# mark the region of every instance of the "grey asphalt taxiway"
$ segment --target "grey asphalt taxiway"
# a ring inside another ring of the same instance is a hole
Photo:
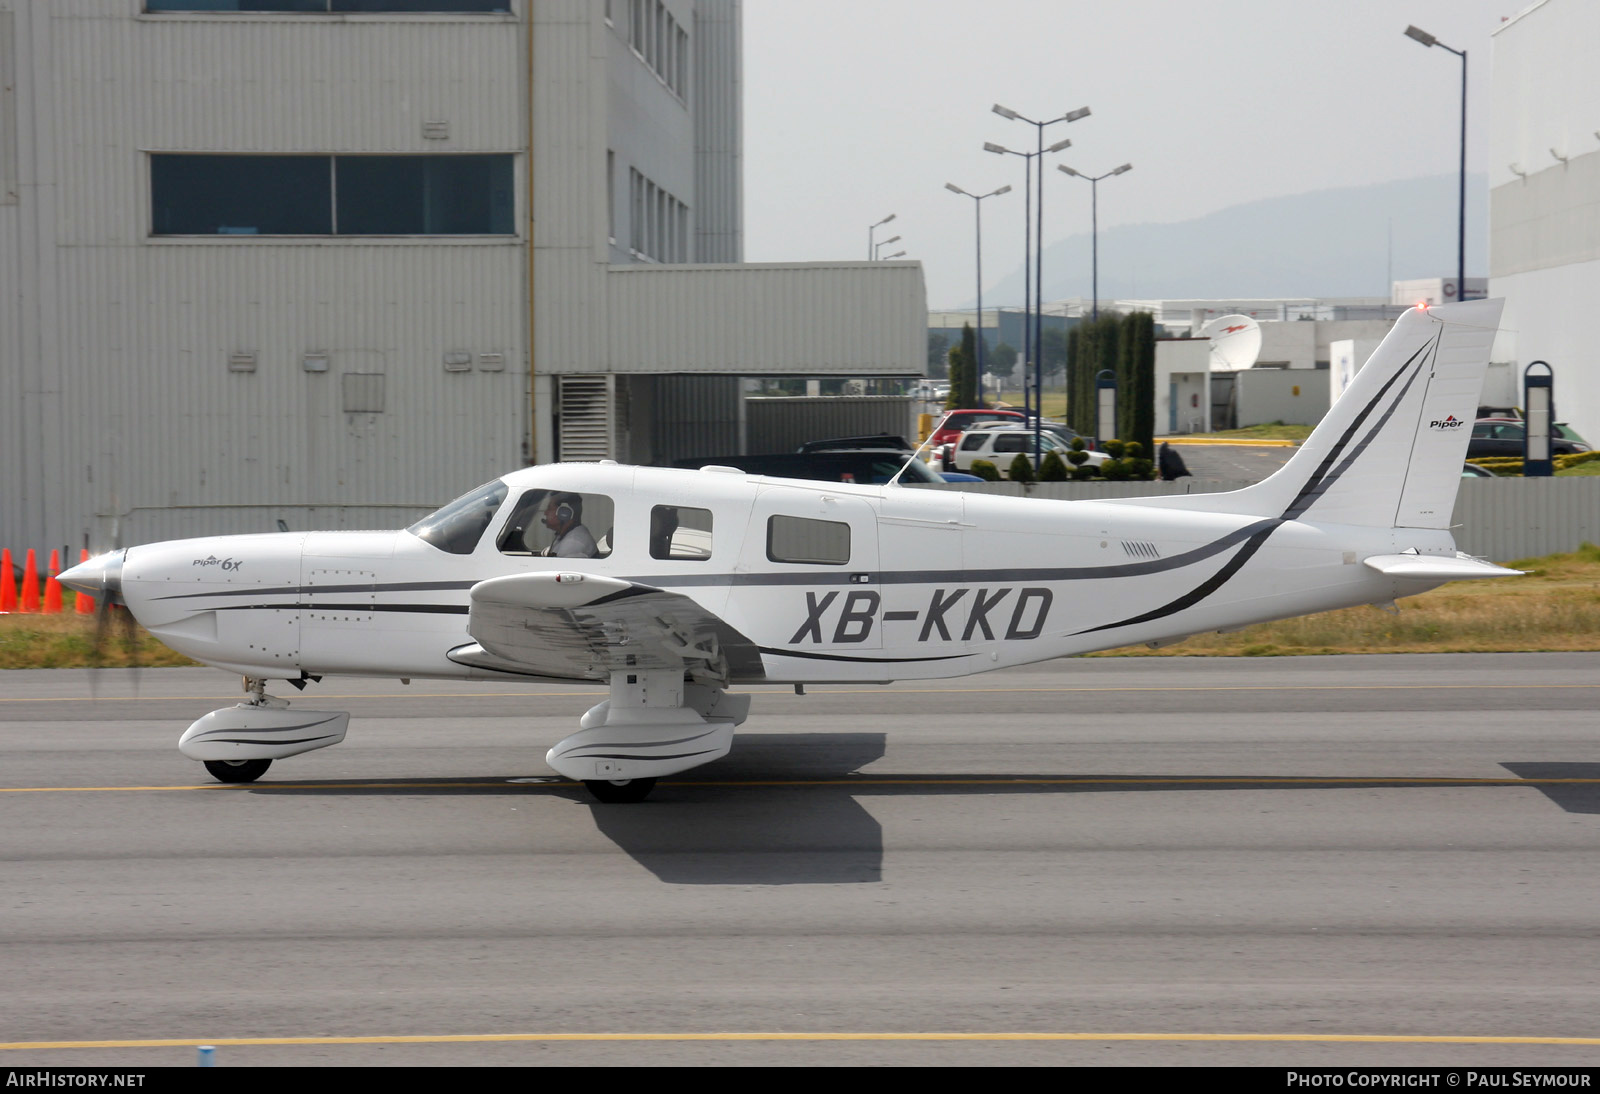
[[[665,781],[643,805],[598,805],[544,768],[542,755],[601,694],[594,688],[330,680],[290,697],[296,706],[353,712],[345,744],[278,763],[253,786],[216,785],[174,749],[181,729],[205,711],[237,701],[237,679],[209,670],[146,670],[134,686],[122,672],[0,672],[0,1067],[186,1065],[209,1043],[222,1064],[961,1064],[1600,1065],[1600,655],[1530,654],[1238,659],[1076,659],[957,680],[878,687],[762,688],[728,759]]]

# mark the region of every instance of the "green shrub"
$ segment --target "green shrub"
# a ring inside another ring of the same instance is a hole
[[[1103,440],[1101,447],[1108,455],[1114,459],[1120,459],[1124,454],[1125,445],[1123,441],[1115,438]]]
[[[1051,482],[1066,481],[1068,477],[1068,467],[1057,452],[1051,451],[1046,455],[1041,463],[1039,471],[1039,480],[1043,482]]]
[[[1097,469],[1093,467],[1085,465],[1074,466],[1072,473],[1072,479],[1075,481],[1085,481],[1098,477]]]
[[[1000,481],[1001,477],[998,468],[993,462],[986,460],[975,460],[970,469],[970,473],[986,481]]]
[[[1108,480],[1117,481],[1125,481],[1132,477],[1132,469],[1122,458],[1111,458],[1103,462],[1100,466],[1100,474]]]
[[[1036,476],[1032,462],[1026,454],[1018,453],[1014,458],[1008,469],[1008,476],[1012,482],[1035,482]]]

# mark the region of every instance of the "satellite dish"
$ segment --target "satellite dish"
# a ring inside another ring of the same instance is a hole
[[[1214,372],[1230,372],[1251,368],[1259,356],[1262,338],[1259,324],[1252,318],[1238,314],[1229,314],[1210,320],[1202,326],[1198,336],[1211,340],[1209,369]]]

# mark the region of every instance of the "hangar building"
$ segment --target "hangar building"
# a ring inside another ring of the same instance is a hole
[[[740,2],[720,0],[0,0],[0,531],[5,546],[105,546],[204,533],[338,526],[393,527],[509,468],[561,458],[657,462],[743,444],[742,376],[918,376],[924,368],[926,302],[918,263],[742,264]]]
[[[1535,360],[1547,361],[1554,371],[1557,414],[1588,439],[1600,436],[1600,362],[1597,358],[1593,314],[1600,295],[1600,82],[1593,77],[1593,45],[1600,40],[1600,6],[1581,0],[1542,0],[1503,23],[1494,33],[1491,117],[1489,139],[1490,217],[1490,295],[1507,299],[1493,361],[1516,361],[1519,392],[1521,370]]]

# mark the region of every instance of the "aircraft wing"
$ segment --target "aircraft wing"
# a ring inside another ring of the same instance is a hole
[[[554,678],[609,681],[611,673],[631,669],[684,671],[722,683],[760,679],[765,673],[756,645],[709,610],[683,595],[628,581],[591,574],[545,572],[503,576],[473,585],[468,629],[477,644],[451,651],[452,660],[480,667]]]

